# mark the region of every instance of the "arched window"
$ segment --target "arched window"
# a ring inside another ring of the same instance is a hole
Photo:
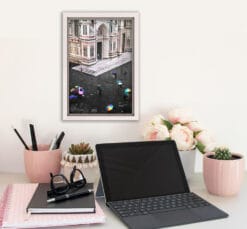
[[[106,36],[107,34],[107,29],[105,25],[104,24],[100,25],[100,27],[98,29],[98,33],[97,31],[98,36]]]

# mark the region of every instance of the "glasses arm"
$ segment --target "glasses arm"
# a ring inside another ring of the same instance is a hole
[[[81,170],[76,168],[76,166],[74,166],[72,171],[70,175],[70,182],[71,184],[75,182],[74,181],[76,171],[78,171],[82,177],[82,181],[83,179],[85,183],[87,183],[86,179],[84,175]]]

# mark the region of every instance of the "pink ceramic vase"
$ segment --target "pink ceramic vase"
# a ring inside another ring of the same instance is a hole
[[[238,194],[240,190],[241,184],[243,179],[244,171],[244,159],[242,155],[238,154],[232,154],[239,158],[232,160],[219,160],[208,157],[211,155],[214,155],[214,153],[208,153],[204,155],[203,162],[203,171],[204,181],[207,189],[209,193],[216,195],[223,196],[230,196]]]
[[[38,147],[39,151],[25,150],[24,152],[24,156],[25,168],[26,174],[30,181],[34,183],[49,183],[50,181],[50,177],[49,173],[58,174],[60,171],[60,163],[62,155],[61,149],[58,149],[49,151],[49,145],[39,145]]]

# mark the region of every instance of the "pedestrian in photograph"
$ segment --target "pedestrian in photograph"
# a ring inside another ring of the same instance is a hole
[[[102,90],[101,85],[97,85],[97,93],[100,97],[102,94]]]

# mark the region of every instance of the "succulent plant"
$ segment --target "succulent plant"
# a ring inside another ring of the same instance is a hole
[[[86,143],[82,142],[83,143],[75,144],[71,144],[71,145],[69,149],[69,153],[73,155],[78,155],[93,154],[93,151],[89,144],[90,143]]]
[[[225,147],[218,147],[220,148],[216,148],[215,151],[214,159],[221,160],[231,160],[232,156],[232,155],[229,149]]]

